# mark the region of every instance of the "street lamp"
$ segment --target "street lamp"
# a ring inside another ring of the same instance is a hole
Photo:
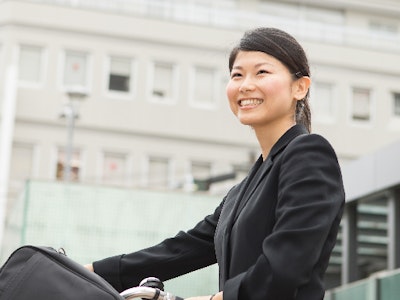
[[[79,102],[83,101],[87,94],[83,92],[79,91],[67,91],[68,98],[68,102],[64,104],[63,109],[60,116],[61,118],[65,118],[67,122],[67,140],[65,150],[65,157],[63,177],[64,181],[71,181],[71,167],[72,163],[73,143],[73,136],[75,125],[75,120],[79,118],[78,105]]]

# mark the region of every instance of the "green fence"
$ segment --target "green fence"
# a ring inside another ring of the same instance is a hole
[[[400,270],[395,270],[393,271],[384,271],[373,275],[366,279],[362,280],[330,290],[326,293],[325,300],[396,300],[400,299]]]
[[[31,181],[26,184],[25,193],[14,205],[7,219],[1,255],[1,264],[14,249],[23,244],[46,245],[56,248],[63,247],[67,252],[68,256],[80,263],[86,263],[112,255],[129,252],[153,245],[165,238],[192,227],[207,214],[212,213],[222,198],[209,195],[138,190],[55,182]],[[382,272],[363,280],[331,290],[326,293],[325,300],[400,300],[400,270],[388,272]],[[184,297],[214,293],[218,290],[218,266],[212,266],[166,282],[166,289]]]
[[[212,213],[222,198],[203,194],[160,192],[75,184],[66,184],[55,182],[29,181],[26,185],[25,193],[15,204],[7,220],[1,258],[3,262],[15,248],[23,244],[45,245],[56,248],[63,247],[66,251],[68,256],[80,263],[88,263],[109,256],[128,252],[150,246],[166,238],[176,234],[179,230],[189,229],[208,214]],[[166,289],[183,297],[215,293],[218,289],[218,269],[215,265],[169,281],[165,283]]]

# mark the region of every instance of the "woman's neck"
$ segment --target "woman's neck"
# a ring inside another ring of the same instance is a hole
[[[258,140],[261,149],[263,160],[265,160],[268,156],[272,148],[282,135],[288,130],[296,124],[294,123],[287,123],[289,124],[284,124],[280,126],[270,126],[272,127],[267,126],[259,128],[254,128],[256,136]]]

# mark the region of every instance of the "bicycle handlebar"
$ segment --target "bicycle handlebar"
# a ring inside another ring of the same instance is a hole
[[[166,292],[159,290],[161,289],[142,286],[140,286],[136,287],[130,288],[124,291],[119,295],[123,296],[126,300],[131,300],[137,298],[160,300],[184,300],[183,298],[176,296],[173,295],[167,292]]]

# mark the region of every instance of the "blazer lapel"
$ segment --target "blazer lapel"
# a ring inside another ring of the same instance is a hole
[[[230,254],[229,247],[230,239],[232,228],[240,213],[250,199],[257,187],[273,165],[274,158],[296,137],[307,132],[303,126],[299,125],[295,125],[286,132],[277,142],[272,148],[270,153],[265,161],[263,161],[261,155],[250,171],[246,179],[242,182],[242,186],[239,191],[238,196],[229,214],[228,219],[226,222],[226,227],[225,234],[223,238],[223,244],[222,249],[225,259],[224,264],[220,265],[220,288],[223,288],[223,284],[229,277]]]
[[[296,137],[303,134],[307,133],[304,127],[300,125],[295,125],[286,132],[277,142],[272,148],[269,155],[264,162],[262,162],[261,166],[251,173],[249,177],[247,186],[241,194],[241,200],[238,202],[232,223],[232,226],[242,210],[251,198],[252,194],[263,179],[268,173],[273,164],[275,157]]]
[[[252,178],[249,178],[249,182],[248,186],[244,191],[240,199],[241,199],[238,203],[237,208],[235,212],[234,217],[232,224],[232,226],[240,214],[241,211],[245,206],[249,200],[250,200],[251,196],[270,169],[272,167],[273,163],[270,157],[268,157],[262,164],[255,174],[254,174]]]
[[[257,171],[262,163],[262,157],[260,157],[251,169],[248,176],[241,182],[240,187],[238,191],[237,196],[233,195],[232,197],[236,197],[235,201],[230,203],[225,203],[223,211],[220,217],[224,218],[219,220],[220,224],[224,223],[227,225],[223,225],[224,229],[224,233],[222,236],[222,241],[221,256],[223,260],[219,267],[220,267],[220,289],[222,290],[225,282],[229,277],[230,253],[230,242],[231,230],[239,207],[242,199],[246,191],[248,186],[251,182]]]

